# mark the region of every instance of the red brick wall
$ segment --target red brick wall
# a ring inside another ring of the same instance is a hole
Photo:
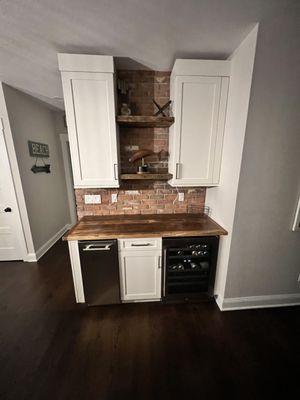
[[[149,182],[135,182],[123,181],[119,189],[76,189],[77,214],[79,219],[85,215],[134,214],[177,213],[198,213],[202,211],[205,203],[205,188],[180,188],[179,191],[186,193],[184,202],[178,202],[176,189],[161,181]],[[118,78],[127,82],[129,90],[126,96],[119,96],[119,104],[126,101],[130,106],[133,115],[153,115],[156,109],[152,101],[153,97],[161,106],[169,100],[170,78],[170,72],[144,71],[118,71]],[[163,149],[168,151],[168,128],[129,128],[119,127],[121,172],[136,172],[137,165],[132,165],[128,160],[134,151],[130,150],[130,146],[136,146],[140,149],[150,149],[157,152]],[[157,156],[152,156],[145,159],[150,166],[152,172],[168,172],[168,158],[159,160]],[[100,194],[102,198],[102,203],[98,205],[84,205],[84,194]],[[111,204],[111,193],[118,193],[118,203]]]
[[[170,93],[170,72],[146,71],[118,71],[118,78],[127,82],[129,90],[127,96],[118,96],[119,110],[122,102],[127,102],[130,106],[133,115],[154,115],[157,109],[152,100],[154,99],[158,104],[163,105],[169,100]],[[139,146],[139,149],[149,149],[158,152],[162,150],[168,151],[168,128],[130,128],[120,127],[120,136],[121,171],[124,173],[132,173],[136,172],[138,163],[133,166],[128,160],[134,151],[127,150],[128,146]],[[146,157],[146,162],[150,165],[152,172],[167,172],[168,168],[168,159],[166,156],[160,163],[157,156]]]
[[[172,188],[167,184],[156,182],[148,185],[138,183],[134,185],[127,185],[119,189],[76,189],[76,196],[78,219],[85,215],[105,215],[128,214],[159,214],[182,213],[199,213],[203,210],[205,199],[205,188],[180,188],[180,192],[185,192],[185,200],[182,202],[178,202],[176,188]],[[84,204],[84,194],[101,194],[102,203],[98,205],[92,205]],[[118,203],[111,203],[111,193],[118,193]]]

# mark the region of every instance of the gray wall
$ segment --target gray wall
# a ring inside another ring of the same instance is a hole
[[[55,127],[55,113],[48,107],[36,99],[9,86],[3,85],[4,93],[17,157],[25,199],[34,245],[36,251],[63,227],[70,222],[68,203],[63,163],[59,136],[56,132]],[[36,159],[29,156],[27,140],[37,141],[48,144],[50,149],[50,155],[51,173],[47,174],[43,173],[35,174],[30,170]]]
[[[55,130],[57,135],[64,134],[68,134],[67,128],[65,125],[64,117],[65,113],[61,111],[58,112],[54,112],[53,114]]]
[[[283,7],[279,15],[260,21],[251,95],[237,201],[225,294],[226,298],[262,295],[290,294],[299,293],[300,286],[297,280],[300,270],[300,232],[291,232],[291,225],[298,195],[300,191],[300,112],[299,108],[300,78],[299,58],[300,38],[299,13],[291,8]]]

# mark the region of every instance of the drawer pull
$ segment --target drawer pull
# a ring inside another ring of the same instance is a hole
[[[140,247],[151,246],[151,243],[132,243],[131,246],[134,247]]]

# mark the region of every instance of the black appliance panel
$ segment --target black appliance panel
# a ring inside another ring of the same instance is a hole
[[[117,240],[84,241],[79,241],[79,249],[83,282],[86,303],[89,305],[100,305],[121,303],[120,294],[119,269],[118,256],[118,249]]]

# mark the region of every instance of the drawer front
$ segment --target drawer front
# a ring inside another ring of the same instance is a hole
[[[131,239],[120,239],[118,240],[119,244],[119,251],[137,251],[156,250],[160,250],[162,247],[162,238],[135,238]]]

